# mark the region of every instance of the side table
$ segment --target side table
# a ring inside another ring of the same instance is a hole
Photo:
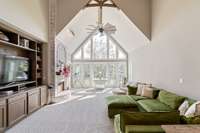
[[[200,125],[163,125],[161,126],[165,131],[167,133],[200,133]]]

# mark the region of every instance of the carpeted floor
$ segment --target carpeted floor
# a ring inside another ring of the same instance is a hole
[[[37,111],[10,129],[5,132],[7,133],[114,133],[113,123],[107,116],[107,110],[105,100],[105,96],[110,95],[111,89],[98,90],[92,89],[85,90],[73,90],[71,96],[68,100],[55,104],[47,106]]]

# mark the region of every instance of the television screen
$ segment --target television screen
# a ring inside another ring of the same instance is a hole
[[[5,84],[15,82],[24,81],[29,79],[29,59],[27,58],[14,56],[0,55],[0,84]]]

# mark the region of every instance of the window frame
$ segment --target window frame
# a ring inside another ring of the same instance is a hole
[[[125,63],[126,67],[126,73],[127,81],[129,77],[128,71],[129,73],[129,63],[128,65],[129,59],[128,54],[120,44],[116,39],[115,41],[115,38],[109,34],[105,32],[105,34],[107,37],[107,58],[105,59],[94,59],[93,56],[93,45],[94,47],[93,42],[93,37],[97,31],[97,30],[95,31],[88,36],[79,46],[71,55],[71,60],[72,64],[77,64],[98,63],[121,63],[119,62]],[[84,52],[83,48],[86,43],[87,45],[87,41],[91,41],[91,54],[90,52],[91,58],[89,59],[84,59]],[[114,59],[110,59],[109,57],[110,55],[109,50],[110,52],[109,47],[109,43],[111,40],[116,47],[116,58]],[[73,56],[80,50],[82,50],[82,55],[81,59],[73,59]],[[118,50],[120,50],[126,55],[126,59],[118,59]],[[71,83],[73,87],[73,85],[72,81],[73,82],[72,78],[74,77],[71,77]]]

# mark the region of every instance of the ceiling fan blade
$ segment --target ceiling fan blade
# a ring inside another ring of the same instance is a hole
[[[86,30],[91,30],[92,31],[96,29],[91,28],[86,28]]]
[[[116,27],[104,27],[104,29],[116,29]]]
[[[94,25],[87,25],[90,27],[96,28],[98,26]]]

